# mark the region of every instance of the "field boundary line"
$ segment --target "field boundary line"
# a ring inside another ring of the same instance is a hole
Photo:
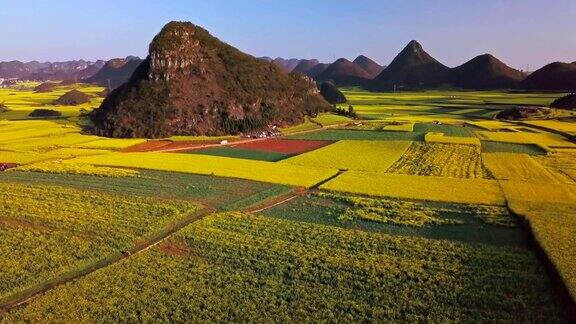
[[[317,189],[318,189],[323,185],[331,181],[348,171],[349,170],[344,169],[340,169],[337,173],[325,179],[310,187],[310,190]]]
[[[276,202],[275,203],[262,206],[259,206],[260,208],[256,210],[247,210],[247,212],[252,213],[259,213],[275,207],[284,204],[297,198],[301,196],[301,194],[295,193],[288,197]]]
[[[558,130],[544,126],[530,124],[523,121],[512,121],[511,123],[522,126],[529,127],[555,134],[559,135],[567,139],[572,143],[576,143],[576,136],[570,134],[570,133]]]

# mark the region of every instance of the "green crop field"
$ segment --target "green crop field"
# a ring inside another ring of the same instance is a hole
[[[90,122],[81,115],[100,105],[102,88],[83,85],[61,86],[48,93],[34,93],[31,83],[0,90],[0,99],[9,109],[0,113],[0,322],[520,322],[571,322],[576,296],[575,250],[576,210],[576,152],[573,112],[554,112],[548,120],[498,121],[492,116],[512,105],[548,105],[562,94],[483,91],[439,91],[372,93],[354,88],[342,90],[347,97],[358,119],[327,113],[306,117],[304,124],[280,128],[278,137],[303,141],[261,141],[243,136],[174,136],[162,140],[106,138],[89,134],[84,127]],[[76,107],[54,106],[50,102],[72,88],[90,94],[91,103]],[[60,110],[64,115],[57,119],[28,118],[28,113],[39,107]],[[221,143],[217,146],[201,148],[204,143]]]

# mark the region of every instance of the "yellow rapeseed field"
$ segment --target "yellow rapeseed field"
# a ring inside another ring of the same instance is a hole
[[[556,268],[574,300],[576,300],[576,208],[576,203],[573,199],[571,203],[563,203],[559,202],[551,203],[518,201],[512,200],[509,203],[510,209],[517,214],[522,216],[527,220],[536,239],[549,258]]]
[[[328,190],[377,196],[446,202],[492,205],[505,205],[504,195],[497,181],[481,179],[464,179],[429,176],[418,176],[394,174],[385,174],[349,171],[326,183],[320,188]]]
[[[389,169],[389,173],[413,175],[432,176],[462,178],[490,178],[489,174],[482,165],[480,151],[479,147],[468,145],[440,144],[434,144],[418,142],[414,142],[402,157]]]
[[[12,121],[8,122],[0,122],[0,150],[2,147],[2,143],[21,139],[41,137],[60,136],[67,133],[77,133],[81,130],[76,126],[61,124],[50,121]]]
[[[390,124],[383,126],[382,130],[387,131],[393,131],[408,132],[412,132],[414,128],[415,123],[413,122],[405,122],[407,123],[394,124]]]
[[[92,135],[81,134],[81,128],[74,124],[62,123],[51,121],[33,120],[31,121],[4,121],[0,122],[0,150],[25,151],[30,151],[48,148],[59,147],[71,147],[115,150],[120,149],[145,142],[145,139],[112,139],[100,137]]]
[[[506,180],[499,181],[507,199],[511,201],[540,202],[545,203],[576,203],[576,185],[564,184],[557,183],[553,184],[539,183],[522,181]]]
[[[384,172],[401,157],[411,144],[409,141],[365,141],[343,140],[323,148],[281,161],[280,164],[339,169],[380,172]]]
[[[47,151],[26,151],[22,152],[6,151],[0,150],[0,163],[6,163],[27,164],[41,161],[66,159],[83,156],[106,154],[110,153],[112,151],[102,150],[96,150],[73,148],[61,148]]]
[[[572,122],[568,122],[555,120],[536,120],[534,121],[526,121],[523,123],[530,125],[541,127],[548,129],[559,131],[572,135],[576,135],[576,123]]]
[[[48,161],[20,166],[9,171],[25,171],[61,174],[72,174],[87,175],[109,177],[117,178],[124,177],[131,177],[139,175],[138,170],[106,167],[101,167],[83,164],[67,164],[60,161]]]
[[[576,183],[576,152],[572,153],[555,153],[549,154],[545,156],[533,156],[532,158],[539,162],[542,165],[550,172],[556,175],[559,179],[563,179],[563,182],[574,184]]]
[[[467,121],[466,124],[468,124],[487,130],[492,131],[496,131],[502,129],[506,129],[516,125],[511,123],[495,120],[488,120],[484,121]]]
[[[494,132],[480,131],[476,133],[480,139],[490,141],[511,143],[520,144],[535,144],[545,148],[551,147],[552,148],[558,147],[565,148],[576,148],[576,144],[570,142],[560,135],[549,133],[539,133],[517,132]]]
[[[549,184],[533,183],[522,181],[501,181],[502,187],[508,201],[508,205],[515,213],[524,217],[528,222],[536,239],[557,269],[575,301],[576,299],[576,185],[560,184]]]
[[[288,127],[280,129],[281,133],[285,135],[288,135],[296,133],[309,131],[322,128],[323,127],[313,122],[308,118],[306,118],[303,124]]]
[[[438,143],[451,144],[466,145],[479,146],[482,144],[478,138],[470,137],[462,137],[446,136],[442,133],[430,132],[425,135],[425,141],[428,143]]]
[[[118,150],[146,142],[146,139],[119,139],[103,138],[99,137],[95,140],[84,143],[74,145],[75,147],[93,149],[101,149],[114,150]]]
[[[328,126],[341,124],[345,124],[352,121],[352,119],[348,117],[329,113],[323,113],[325,114],[320,114],[316,117],[311,119],[313,122],[318,124],[322,126]]]
[[[0,141],[0,147],[5,150],[20,151],[44,150],[48,148],[61,147],[71,147],[98,139],[98,137],[72,132],[69,133],[37,137],[23,138],[15,140],[8,140]]]
[[[42,155],[36,152],[23,152],[1,151],[0,149],[0,163],[7,163],[26,164],[42,160],[45,158]]]
[[[558,182],[558,179],[535,160],[527,154],[513,153],[482,153],[482,159],[483,163],[496,179],[503,180],[514,180],[535,182],[552,183]]]
[[[336,169],[312,167],[251,160],[202,155],[167,153],[111,153],[113,154],[84,157],[64,161],[64,163],[81,164],[89,164],[103,166],[137,168],[208,175],[237,178],[289,185],[297,186],[310,187],[336,174]]]

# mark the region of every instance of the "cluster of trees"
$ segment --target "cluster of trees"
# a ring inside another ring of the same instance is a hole
[[[50,109],[39,108],[32,111],[29,115],[29,117],[45,117],[52,118],[61,117],[62,113],[58,111]]]
[[[261,113],[255,116],[246,116],[245,118],[239,119],[231,117],[225,108],[219,110],[220,112],[220,125],[226,134],[236,134],[243,133],[258,129],[262,129],[268,126],[274,119],[278,112],[278,110],[274,107],[265,105],[261,107]]]
[[[345,116],[353,118],[357,118],[358,116],[354,109],[353,105],[349,105],[347,109],[339,107],[334,106],[334,111],[339,115]]]

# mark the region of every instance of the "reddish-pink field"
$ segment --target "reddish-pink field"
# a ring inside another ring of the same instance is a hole
[[[333,143],[333,141],[313,140],[302,140],[280,139],[274,138],[276,139],[268,139],[259,141],[255,141],[233,145],[233,147],[245,149],[255,150],[288,154],[293,155],[299,154],[312,151],[331,144]]]

